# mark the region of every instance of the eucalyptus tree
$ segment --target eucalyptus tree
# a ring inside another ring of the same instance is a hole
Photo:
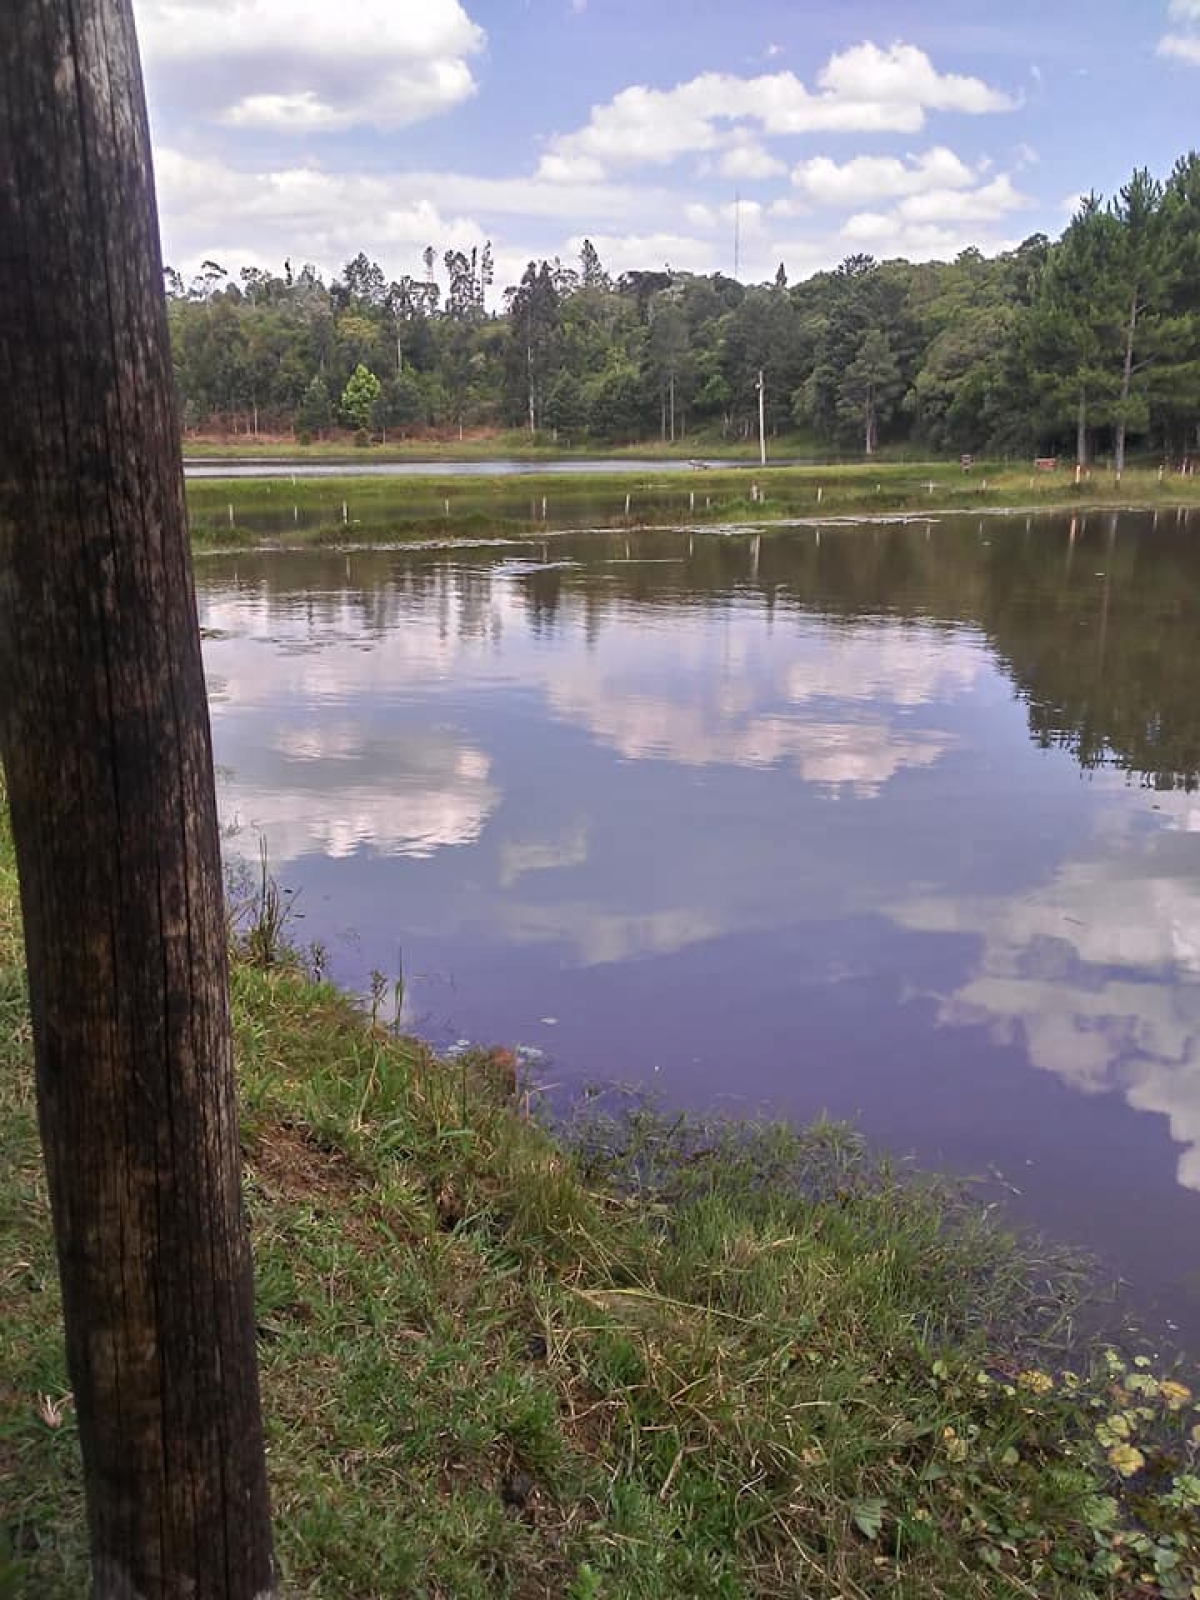
[[[872,456],[878,447],[880,422],[904,392],[904,384],[887,332],[872,327],[864,335],[853,360],[843,375],[837,389],[838,416],[858,426],[865,455]]]
[[[509,348],[507,364],[507,382],[510,404],[523,411],[530,433],[536,432],[541,422],[541,409],[547,385],[554,371],[560,323],[560,302],[549,263],[544,261],[539,265],[530,261],[518,287],[508,291]]]

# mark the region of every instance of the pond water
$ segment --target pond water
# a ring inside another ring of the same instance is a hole
[[[571,534],[523,545],[205,556],[197,568],[223,814],[247,856],[265,834],[275,874],[297,894],[296,936],[326,946],[334,976],[364,990],[373,969],[407,978],[406,1022],[442,1045],[463,1039],[530,1046],[536,1077],[565,1093],[591,1079],[648,1085],[668,1103],[726,1112],[850,1118],[885,1147],[989,1181],[988,1193],[1059,1238],[1087,1246],[1200,1345],[1200,519],[1094,514],[1073,518],[992,517],[738,533]]]

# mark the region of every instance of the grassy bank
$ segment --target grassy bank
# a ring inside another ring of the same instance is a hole
[[[697,525],[898,514],[917,515],[949,511],[1200,505],[1200,478],[1158,477],[1157,471],[1127,471],[1119,484],[1111,473],[1096,472],[1076,488],[1071,473],[1039,473],[981,466],[970,474],[946,465],[893,464],[868,466],[710,470],[691,473],[536,473],[514,476],[360,477],[309,479],[194,479],[187,486],[194,539],[199,547],[259,542],[299,542],[519,535],[558,528],[644,526],[668,523]]]
[[[891,1180],[844,1130],[683,1130],[640,1116],[554,1138],[531,1118],[503,1051],[445,1064],[293,966],[260,967],[242,955],[233,977],[248,1193],[257,1257],[260,1343],[279,1549],[288,1595],[346,1600],[643,1599],[768,1596],[969,1600],[973,1597],[1195,1597],[1200,1591],[1198,1415],[1189,1392],[1109,1356],[1089,1376],[1068,1370],[1059,1304],[1033,1260],[967,1204],[935,1186]],[[0,822],[0,1515],[11,1555],[0,1558],[0,1593],[63,1600],[86,1592],[75,1428],[59,1348],[59,1307],[35,1132],[11,847]]]
[[[618,457],[691,459],[699,457],[758,461],[758,441],[724,438],[718,429],[669,442],[655,438],[629,443],[573,441],[554,442],[548,434],[531,437],[526,429],[477,431],[459,439],[456,435],[390,439],[359,448],[349,432],[303,444],[291,436],[186,437],[183,446],[186,459],[270,459],[371,462],[376,461],[443,460],[449,463],[502,458],[528,461]],[[813,439],[798,434],[771,440],[771,452],[779,457],[811,456],[817,452]]]

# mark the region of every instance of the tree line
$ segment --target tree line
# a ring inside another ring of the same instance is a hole
[[[491,247],[424,251],[425,276],[392,280],[362,252],[328,285],[311,265],[272,273],[246,266],[234,275],[209,260],[190,283],[166,270],[174,366],[185,430],[254,433],[292,430],[304,438],[347,427],[362,441],[438,431],[515,426],[557,443],[751,436],[758,428],[758,378],[763,374],[766,426],[772,434],[799,432],[827,449],[872,454],[885,444],[945,453],[1110,455],[1120,470],[1129,446],[1181,458],[1200,444],[1200,156],[1192,151],[1162,181],[1140,168],[1113,197],[1087,196],[1058,240],[1039,233],[994,258],[969,248],[948,263],[857,256],[790,286],[783,263],[770,283],[745,285],[726,275],[646,270],[611,276],[588,240],[576,265],[531,261],[518,284],[503,291],[503,311],[487,308],[494,275]]]

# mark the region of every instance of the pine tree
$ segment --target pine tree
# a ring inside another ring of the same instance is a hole
[[[382,387],[379,378],[363,364],[359,363],[345,386],[340,403],[340,411],[347,424],[360,432],[369,430],[372,420],[372,410],[380,395]]]

